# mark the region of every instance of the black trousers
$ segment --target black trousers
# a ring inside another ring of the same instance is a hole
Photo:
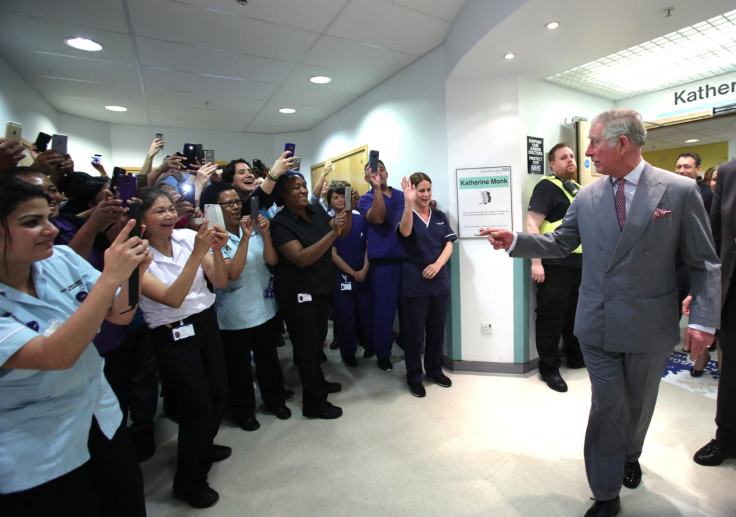
[[[244,412],[253,414],[256,405],[256,401],[251,370],[251,351],[257,370],[257,380],[263,402],[270,407],[281,407],[284,403],[284,379],[277,351],[276,338],[278,331],[276,318],[275,317],[257,326],[238,330],[222,330],[221,332],[226,362],[229,391],[228,398],[230,409],[237,413]]]
[[[224,355],[216,313],[210,308],[183,321],[194,326],[195,335],[175,342],[168,324],[152,329],[152,340],[162,372],[174,390],[180,407],[178,442],[177,470],[174,479],[174,485],[182,489],[204,483],[212,463],[213,440],[218,431],[227,395],[227,386]]]
[[[10,517],[43,517],[50,516],[101,517],[138,517],[146,515],[142,474],[124,425],[120,426],[110,441],[99,429],[97,422],[93,417],[88,440],[88,446],[91,458],[87,463],[60,477],[28,490],[7,495],[0,495],[0,515]]]
[[[558,369],[561,364],[559,349],[560,336],[564,339],[568,360],[573,361],[582,361],[582,354],[578,340],[573,333],[575,316],[578,299],[578,292],[581,281],[582,269],[562,266],[545,266],[545,281],[537,284],[536,331],[536,345],[539,358],[539,373],[546,373]]]
[[[402,297],[401,301],[403,312],[403,326],[402,330],[408,383],[421,383],[422,375],[421,345],[425,342],[424,369],[427,375],[436,376],[442,373],[442,363],[445,328],[449,302],[449,294],[436,296]]]
[[[716,438],[724,441],[730,445],[736,447],[736,362],[736,312],[736,280],[732,280],[729,290],[724,302],[721,315],[721,325],[719,336],[719,345],[722,351],[722,363],[720,367],[720,373],[717,400],[716,422],[717,426]]]
[[[328,323],[329,295],[312,295],[312,301],[299,303],[295,292],[277,293],[276,297],[282,314],[286,323],[293,347],[294,361],[298,369],[303,392],[303,409],[319,411],[327,400],[326,382],[321,366],[321,357],[324,333]]]

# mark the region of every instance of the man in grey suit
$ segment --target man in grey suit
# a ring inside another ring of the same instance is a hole
[[[694,454],[694,461],[700,465],[709,466],[720,465],[725,459],[736,457],[736,364],[733,357],[736,352],[736,282],[733,277],[736,266],[736,159],[718,168],[717,182],[711,210],[711,223],[716,246],[722,261],[722,277],[721,284],[722,296],[721,325],[719,339],[722,353],[717,401],[716,422],[717,426],[716,437]]]
[[[559,227],[553,232],[537,235],[492,229],[483,231],[495,249],[508,249],[512,257],[564,257],[581,244],[585,250],[575,326],[591,381],[592,398],[584,450],[587,477],[596,501],[585,517],[617,515],[620,510],[619,492],[622,484],[634,489],[642,479],[638,460],[655,405],[659,384],[670,354],[680,338],[674,255],[679,248],[689,270],[693,296],[690,321],[685,337],[693,360],[713,341],[713,335],[719,324],[720,284],[720,264],[715,251],[706,213],[696,184],[690,180],[651,166],[642,159],[641,148],[646,141],[646,130],[640,115],[629,108],[613,108],[596,116],[591,123],[587,152],[598,172],[606,176],[580,190]]]

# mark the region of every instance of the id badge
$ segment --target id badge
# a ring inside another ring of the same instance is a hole
[[[311,302],[312,298],[311,294],[307,293],[300,293],[297,295],[298,303],[304,303]]]
[[[340,285],[341,291],[351,291],[352,289],[352,283],[350,282],[342,282]]]
[[[195,335],[193,324],[188,324],[172,328],[172,336],[175,342],[176,341],[192,337]]]

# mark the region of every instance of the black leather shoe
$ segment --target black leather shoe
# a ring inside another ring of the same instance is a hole
[[[184,501],[191,506],[195,508],[207,508],[212,506],[219,500],[219,494],[206,483],[192,487],[179,487],[175,486],[173,490],[174,496]]]
[[[339,345],[336,339],[334,337],[331,343],[330,342],[329,348],[332,350],[337,350],[339,347]]]
[[[227,446],[219,445],[213,445],[212,460],[214,462],[219,462],[224,460],[230,457],[232,452],[231,448]]]
[[[567,385],[558,372],[552,372],[548,373],[540,374],[540,379],[544,382],[553,390],[559,392],[565,392],[569,389]]]
[[[596,501],[592,507],[586,512],[585,517],[612,517],[618,515],[620,511],[620,497],[617,496],[615,499],[607,501]]]
[[[325,386],[328,393],[335,393],[340,392],[342,388],[340,383],[332,382],[325,382]]]
[[[372,358],[374,355],[374,350],[371,348],[364,348],[363,357],[367,359],[370,358]]]
[[[233,417],[233,421],[243,430],[251,432],[260,429],[260,424],[254,415],[239,415]]]
[[[278,419],[285,420],[291,418],[291,411],[286,405],[282,405],[277,407],[268,406],[264,403],[265,404],[261,404],[260,408],[263,412],[275,415]]]
[[[303,416],[310,418],[329,419],[335,419],[340,417],[343,413],[341,408],[333,405],[328,402],[324,402],[323,406],[317,410],[311,410],[303,409]]]
[[[704,369],[702,370],[698,370],[693,367],[691,367],[690,372],[691,377],[696,377],[694,378],[701,377],[704,373]]]
[[[408,383],[411,394],[417,397],[422,398],[426,396],[426,389],[420,381],[416,383]]]
[[[736,457],[736,448],[716,439],[713,439],[698,451],[695,454],[693,458],[696,463],[705,466],[716,466],[721,464],[725,459]]]
[[[452,386],[452,382],[450,378],[445,375],[441,372],[436,375],[426,375],[427,379],[434,382],[438,385],[442,387],[448,388]]]
[[[285,400],[287,400],[291,398],[295,395],[295,391],[290,389],[284,389],[283,392],[283,396]]]
[[[358,362],[356,358],[354,357],[349,357],[344,359],[343,358],[344,363],[349,367],[356,367],[358,366]]]
[[[642,471],[640,465],[638,461],[632,462],[626,462],[625,464],[623,478],[623,485],[630,489],[634,489],[640,484],[642,477]]]
[[[378,368],[382,370],[387,372],[392,371],[392,364],[390,358],[378,358],[377,360],[377,364]]]

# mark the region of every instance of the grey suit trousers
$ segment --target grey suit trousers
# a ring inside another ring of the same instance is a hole
[[[629,353],[605,352],[602,348],[589,346],[581,342],[581,347],[590,378],[592,393],[591,407],[585,439],[584,452],[587,478],[596,500],[609,500],[618,496],[623,480],[624,463],[638,461],[653,413],[661,379],[671,352],[670,348],[646,353]]]

